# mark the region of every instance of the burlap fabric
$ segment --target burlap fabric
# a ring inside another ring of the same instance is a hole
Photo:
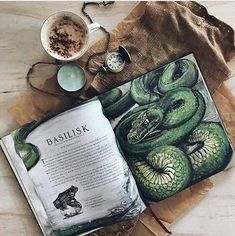
[[[145,3],[143,2],[135,8],[128,17],[115,28],[112,34],[112,41],[110,51],[117,49],[118,45],[125,45],[130,51],[134,62],[126,66],[125,70],[117,75],[110,73],[105,75],[101,73],[95,77],[89,77],[91,82],[91,87],[99,92],[106,90],[111,87],[115,86],[139,75],[188,53],[193,52],[199,64],[209,88],[212,93],[223,81],[227,79],[230,73],[229,69],[226,63],[234,54],[235,50],[233,42],[234,33],[231,27],[213,17],[208,15],[206,9],[197,3],[193,2],[151,2]],[[102,47],[104,40],[100,40],[90,51],[87,55],[97,50]],[[87,56],[84,56],[82,61],[86,61]],[[102,57],[99,62],[104,62]]]
[[[131,64],[126,66],[125,70],[117,74],[100,74],[93,76],[87,73],[87,78],[88,82],[84,90],[79,93],[73,93],[74,97],[78,97],[87,98],[116,86],[128,80],[166,63],[189,53],[193,52],[197,60],[206,81],[231,137],[234,144],[235,142],[235,123],[233,120],[235,108],[235,100],[230,90],[228,90],[224,81],[230,77],[230,72],[227,63],[233,56],[235,52],[234,41],[234,32],[232,28],[214,17],[209,15],[204,7],[197,3],[193,2],[140,2],[132,11],[112,32],[111,39],[110,51],[116,50],[118,45],[123,45],[128,48],[131,53],[133,60]],[[11,114],[15,117],[19,124],[23,124],[39,118],[51,112],[62,110],[70,105],[74,103],[75,99],[66,97],[57,97],[35,92],[29,92],[15,102],[17,103],[10,109]],[[152,208],[156,214],[165,224],[169,225],[179,218],[182,214],[199,201],[212,186],[208,179],[172,197],[152,206]],[[143,236],[161,235],[163,231],[148,211],[146,211],[139,218],[132,221],[105,228],[92,235],[122,235]],[[104,46],[105,39],[101,39],[83,56],[79,62],[82,65],[92,53],[100,50]],[[60,92],[53,76],[41,87],[50,88]],[[99,58],[92,66],[96,68],[103,63],[103,58]]]

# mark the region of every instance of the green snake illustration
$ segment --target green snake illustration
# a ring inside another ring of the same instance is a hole
[[[148,107],[146,111],[141,112],[132,123],[132,127],[129,132],[127,136],[128,142],[133,144],[138,143],[157,129],[160,125],[164,128],[171,128],[176,127],[184,123],[192,117],[196,111],[198,105],[198,101],[191,89],[182,87],[175,90],[168,92],[160,101],[153,104]]]
[[[98,96],[99,98],[105,113],[105,115],[108,119],[112,119],[117,117],[124,113],[127,110],[132,107],[135,103],[130,94],[130,92],[128,92],[123,95],[121,90],[119,88],[115,88],[105,93]]]
[[[179,87],[193,87],[197,83],[198,77],[198,72],[194,62],[186,59],[181,59],[171,63],[164,67],[163,71],[158,69],[157,71],[149,73],[138,78],[132,81],[131,86],[131,95],[133,99],[137,104],[141,105],[148,104],[152,102],[157,101],[167,92],[171,90],[175,89]]]
[[[143,192],[145,197],[149,199],[149,200],[158,201],[166,198],[185,188],[189,184],[190,180],[191,172],[191,165],[185,153],[177,147],[169,145],[165,145],[157,147],[150,152],[144,159],[134,158],[130,158],[129,163],[130,163],[130,167],[140,188]]]
[[[120,145],[125,152],[138,155],[147,154],[157,146],[169,144],[176,144],[183,140],[187,134],[189,134],[198,124],[202,119],[205,113],[205,103],[201,94],[197,91],[192,91],[188,88],[179,88],[173,91],[170,91],[158,102],[148,105],[140,106],[131,110],[123,117],[115,128],[115,132]],[[162,111],[165,111],[164,118],[162,112]],[[181,122],[179,118],[183,118]],[[195,104],[192,107],[191,104]],[[182,111],[183,117],[181,114]],[[156,121],[153,119],[156,118]]]
[[[163,145],[155,148],[146,156],[133,157],[129,156],[127,160],[137,183],[143,194],[148,200],[159,201],[171,196],[190,185],[208,177],[224,169],[230,161],[232,150],[229,142],[222,126],[217,122],[206,122],[204,121],[199,124],[189,136],[186,136],[186,139],[182,145],[184,147],[180,148],[170,145]]]
[[[182,59],[171,63],[166,66],[163,71],[161,70],[144,75],[132,81],[130,91],[129,91],[123,95],[121,90],[119,88],[115,88],[105,93],[98,96],[100,100],[105,112],[105,116],[109,119],[114,119],[122,114],[130,108],[136,103],[140,105],[148,104],[159,100],[167,92],[182,86],[187,87],[191,87],[195,85],[197,81],[198,77],[198,72],[194,62],[186,59]]]
[[[29,170],[34,166],[35,166],[38,161],[39,161],[40,155],[39,149],[34,145],[30,143],[26,143],[26,141],[25,141],[28,135],[38,124],[38,122],[33,122],[31,123],[26,125],[17,130],[16,131],[13,138],[14,138],[15,147],[16,151],[20,157],[22,157],[24,164],[27,170]]]
[[[198,73],[195,63],[187,59],[181,59],[167,65],[164,69],[164,70],[158,82],[158,88],[159,92],[164,93],[168,92],[169,91],[182,86],[187,87],[192,87],[197,83]]]
[[[158,73],[154,73],[149,74],[149,73],[136,79],[132,81],[131,86],[131,90],[130,88],[132,98],[136,103],[140,105],[144,105],[149,103],[157,101],[160,99],[160,95],[157,89],[157,85],[160,74]]]
[[[115,129],[116,136],[128,162],[138,185],[147,199],[157,201],[164,199],[187,187],[190,183],[194,183],[224,169],[231,157],[231,147],[225,132],[219,122],[202,122],[206,108],[203,96],[197,91],[184,87],[180,87],[176,89],[168,91],[160,100],[147,105],[140,106],[135,108],[130,111],[120,120]]]
[[[225,132],[223,128],[219,123],[215,122],[201,122],[191,134],[190,134],[184,147],[188,145],[187,150],[183,150],[188,154],[189,159],[192,164],[193,171],[192,182],[197,182],[203,179],[224,169],[230,160],[232,150],[229,142]]]

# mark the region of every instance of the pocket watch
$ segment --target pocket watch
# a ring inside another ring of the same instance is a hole
[[[108,72],[109,71],[115,73],[121,72],[124,68],[126,64],[126,63],[130,64],[132,59],[130,54],[126,48],[120,45],[117,52],[111,52],[107,55],[103,66],[101,67],[104,72]]]

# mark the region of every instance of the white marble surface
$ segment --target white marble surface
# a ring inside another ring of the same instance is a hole
[[[18,126],[8,113],[7,110],[15,99],[27,89],[25,79],[25,75],[30,64],[47,57],[40,44],[39,37],[39,33],[40,27],[44,19],[50,14],[57,11],[68,10],[79,12],[82,2],[0,2],[0,100],[0,136],[3,136]],[[208,196],[190,211],[171,228],[174,236],[234,236],[235,214],[235,168],[226,172],[220,174],[213,178],[215,186],[209,193]],[[20,236],[40,236],[42,235],[19,186],[1,150],[0,152],[0,236],[11,236],[15,235]],[[104,14],[101,9],[93,10],[88,10],[93,14],[95,19],[109,29],[111,29],[123,18],[127,15],[130,10],[136,3],[134,2],[116,2],[115,6],[113,6]],[[203,5],[207,6],[210,13],[234,27],[235,27],[235,2],[223,2],[202,2]],[[228,64],[235,75],[235,58]],[[100,37],[100,33],[93,36],[93,41]],[[228,83],[230,87],[235,87],[233,80]]]

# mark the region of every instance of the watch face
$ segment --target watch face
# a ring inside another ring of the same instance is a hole
[[[122,59],[119,53],[115,52],[111,53],[107,56],[106,61],[107,62],[105,62],[108,69],[109,70],[112,72],[118,72],[122,71],[125,65],[125,63]]]

